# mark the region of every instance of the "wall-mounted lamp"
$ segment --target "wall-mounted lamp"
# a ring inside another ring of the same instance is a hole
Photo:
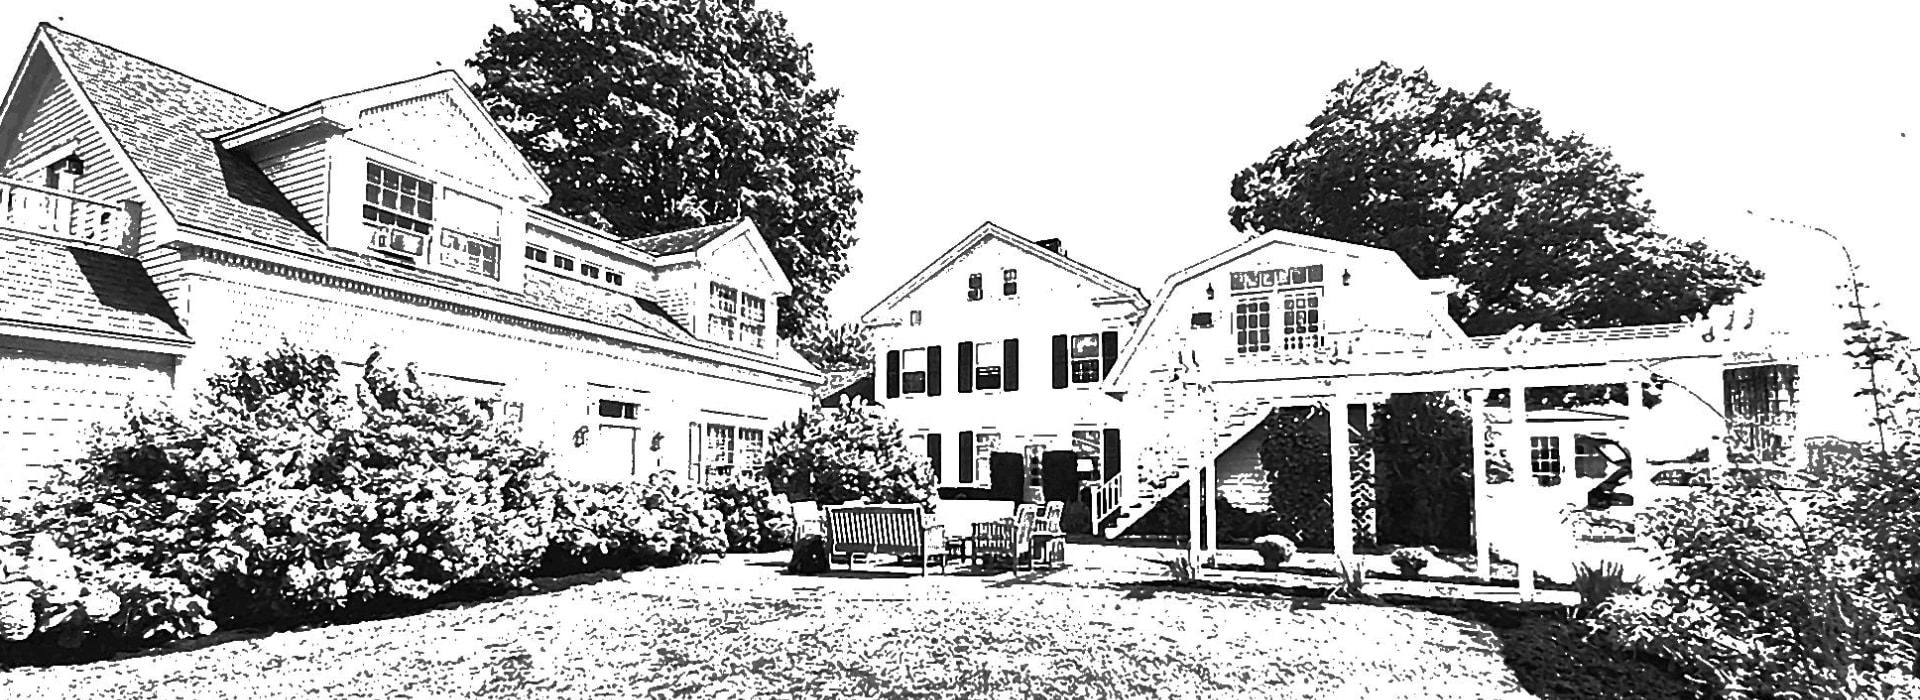
[[[1343,270],[1342,275],[1342,282],[1343,286],[1350,286],[1352,277],[1350,270]]]
[[[1207,300],[1213,300],[1215,297],[1215,291],[1213,286],[1209,283],[1206,288],[1205,292]]]
[[[64,171],[68,174],[78,177],[85,175],[85,164],[83,159],[77,155],[67,157],[63,162]]]

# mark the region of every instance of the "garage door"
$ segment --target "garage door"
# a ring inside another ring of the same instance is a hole
[[[41,468],[81,456],[87,433],[95,423],[123,416],[130,399],[137,395],[159,395],[171,389],[171,358],[88,349],[65,353],[56,348],[34,349],[0,346],[0,493],[18,493],[25,482],[43,477]]]

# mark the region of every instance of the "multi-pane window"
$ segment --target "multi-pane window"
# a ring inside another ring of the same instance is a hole
[[[1797,426],[1797,365],[1765,365],[1728,369],[1723,372],[1723,380],[1728,431],[1728,458],[1737,462],[1775,462],[1786,458]]]
[[[1287,292],[1281,295],[1282,313],[1282,341],[1284,350],[1297,350],[1322,347],[1324,341],[1321,332],[1319,302],[1321,292],[1317,289]]]
[[[1084,459],[1089,458],[1097,461],[1104,455],[1103,432],[1098,429],[1076,429],[1071,432],[1073,449],[1077,456]]]
[[[367,165],[367,178],[362,218],[376,224],[426,234],[431,233],[433,219],[434,185],[424,180],[369,161]]]
[[[639,412],[638,405],[634,403],[603,399],[597,402],[597,415],[604,418],[636,419]]]
[[[766,304],[762,298],[742,292],[740,302],[741,316],[740,333],[754,348],[763,347],[766,325]]]
[[[905,394],[924,394],[927,390],[927,355],[924,347],[902,351],[901,356],[901,391]]]
[[[710,300],[709,321],[716,339],[723,338],[730,342],[744,341],[756,348],[764,346],[766,333],[766,303],[763,298],[737,290],[730,286],[715,282],[710,284]]]
[[[1003,272],[1003,296],[1015,296],[1018,290],[1017,269],[1005,269]]]
[[[765,456],[765,442],[764,433],[761,429],[741,427],[736,430],[736,444],[738,465],[747,468],[757,468],[763,465]]]
[[[605,282],[610,285],[616,287],[624,286],[624,277],[622,273],[609,270],[605,274]]]
[[[602,268],[597,265],[589,263],[582,263],[579,268],[580,274],[590,279],[597,280],[601,278]]]
[[[706,429],[706,436],[704,453],[709,471],[721,474],[729,473],[736,462],[736,432],[733,426],[718,424],[707,424]]]
[[[963,474],[961,480],[965,483],[974,483],[989,482],[991,478],[991,457],[994,452],[1000,450],[1001,436],[997,433],[980,432],[975,434],[975,449],[972,474]]]
[[[1072,383],[1097,383],[1102,379],[1100,333],[1072,335],[1069,340],[1069,376]]]
[[[555,268],[565,271],[572,272],[575,268],[575,261],[572,257],[555,253],[552,257],[552,263]]]
[[[1557,436],[1531,436],[1530,441],[1530,459],[1532,474],[1544,485],[1554,485],[1560,482],[1563,467],[1561,457],[1561,438]]]
[[[975,301],[980,300],[984,297],[983,286],[983,279],[981,273],[971,273],[968,279],[968,288],[967,297],[968,301]]]
[[[976,342],[973,347],[974,359],[974,388],[980,390],[1001,389],[1003,385],[1003,369],[1002,342]]]
[[[524,253],[524,257],[528,260],[538,263],[544,264],[548,262],[549,258],[549,252],[545,249],[538,246],[530,245],[526,245]]]
[[[441,265],[481,276],[497,279],[499,275],[500,244],[451,230],[443,230],[439,237],[434,256],[436,262]]]
[[[1322,265],[1311,265],[1232,273],[1230,277],[1230,290],[1234,292],[1265,290],[1280,287],[1313,284],[1317,284],[1323,281],[1324,269]]]
[[[1242,353],[1265,352],[1271,350],[1271,315],[1270,302],[1264,298],[1240,301],[1236,303],[1234,318],[1237,352]]]

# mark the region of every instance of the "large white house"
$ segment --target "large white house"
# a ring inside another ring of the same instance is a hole
[[[1070,257],[1058,239],[1032,241],[991,223],[984,223],[872,307],[861,319],[871,331],[875,355],[875,397],[933,462],[944,497],[954,500],[989,497],[992,453],[1026,454],[1083,474],[1090,483],[1098,470],[1118,474],[1125,431],[1119,425],[1120,403],[1099,390],[1147,304],[1139,290]]]
[[[625,241],[543,209],[550,190],[453,73],[444,72],[319,100],[292,110],[277,109],[100,43],[41,24],[10,82],[0,111],[0,481],[31,480],[36,468],[72,458],[88,425],[118,416],[134,396],[186,399],[232,356],[262,353],[286,341],[360,363],[377,346],[385,359],[413,363],[436,386],[489,402],[555,452],[562,468],[585,478],[625,478],[662,469],[703,477],[757,462],[766,429],[806,405],[820,374],[774,335],[776,302],[791,286],[753,224],[739,221]]]

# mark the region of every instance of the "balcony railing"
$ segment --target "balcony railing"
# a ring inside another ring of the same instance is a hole
[[[60,240],[119,250],[126,250],[133,224],[129,215],[130,206],[93,199],[13,180],[0,179],[0,229],[27,233]]]

